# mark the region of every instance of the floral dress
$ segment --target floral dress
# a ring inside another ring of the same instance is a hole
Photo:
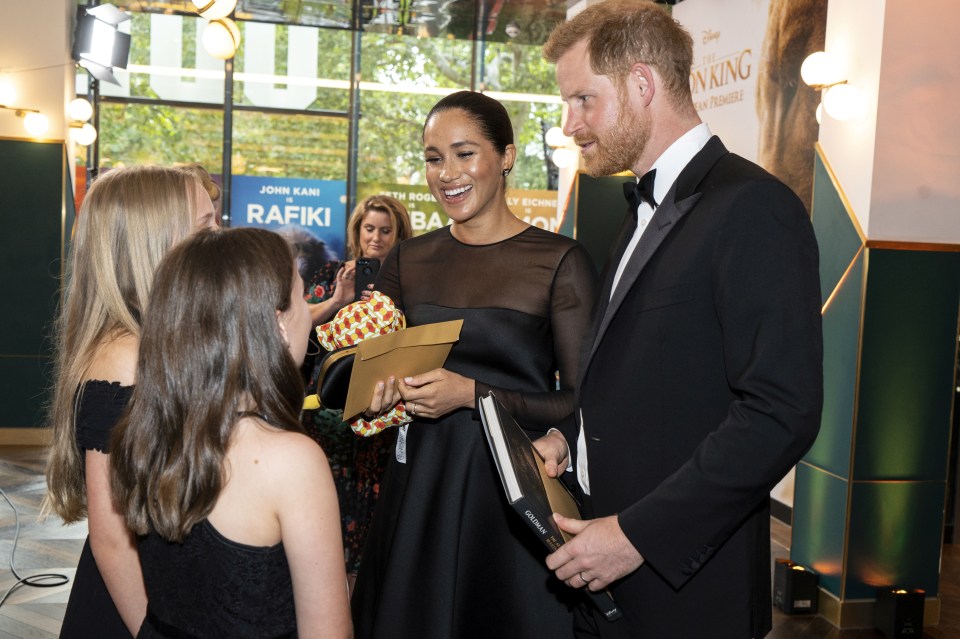
[[[354,434],[347,423],[343,422],[342,410],[320,409],[302,412],[302,424],[308,435],[320,444],[326,455],[332,471],[339,500],[346,572],[354,575],[358,570],[363,546],[380,490],[380,484],[384,469],[396,442],[397,430],[391,429],[370,438],[362,438]],[[336,274],[341,262],[334,261],[325,264],[309,277],[306,298],[309,303],[317,303],[328,299],[335,290]],[[315,393],[320,359],[319,355],[304,366],[308,394]],[[311,336],[312,351],[320,348],[315,341],[315,336]]]

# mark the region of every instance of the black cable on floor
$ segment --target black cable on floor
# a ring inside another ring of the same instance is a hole
[[[45,573],[23,577],[18,574],[14,566],[14,558],[20,531],[19,514],[16,508],[5,492],[0,488],[0,494],[14,512],[16,524],[15,534],[9,562],[11,571],[18,581],[14,583],[0,599],[0,607],[5,602],[11,593],[22,585],[46,588],[60,586],[69,582],[69,577],[63,574],[51,573]]]

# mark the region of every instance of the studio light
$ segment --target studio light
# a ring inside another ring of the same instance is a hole
[[[72,52],[72,57],[98,80],[120,85],[113,73],[114,68],[126,68],[130,49],[131,35],[119,32],[118,24],[130,19],[129,15],[109,3],[93,7],[79,8]]]

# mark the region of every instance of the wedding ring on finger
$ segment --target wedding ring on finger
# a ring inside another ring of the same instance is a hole
[[[582,572],[578,573],[579,576],[584,585],[589,585],[589,581],[585,579]]]
[[[416,415],[417,411],[416,410],[416,403],[414,402],[412,402],[410,407],[410,411],[411,415]]]

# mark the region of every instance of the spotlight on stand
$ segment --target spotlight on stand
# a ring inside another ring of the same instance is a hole
[[[816,613],[818,601],[818,574],[805,568],[801,565],[786,559],[778,559],[775,564],[773,602],[776,607],[786,614],[805,613]]]
[[[885,588],[877,590],[877,599],[874,609],[874,626],[879,630],[889,639],[915,639],[923,636],[923,624],[925,591],[920,589],[909,590],[898,588]]]
[[[130,19],[129,15],[109,3],[92,7],[79,8],[75,30],[72,57],[98,80],[119,85],[119,81],[114,77],[113,68],[125,69],[127,66],[131,41],[131,35],[119,32],[118,24]]]

